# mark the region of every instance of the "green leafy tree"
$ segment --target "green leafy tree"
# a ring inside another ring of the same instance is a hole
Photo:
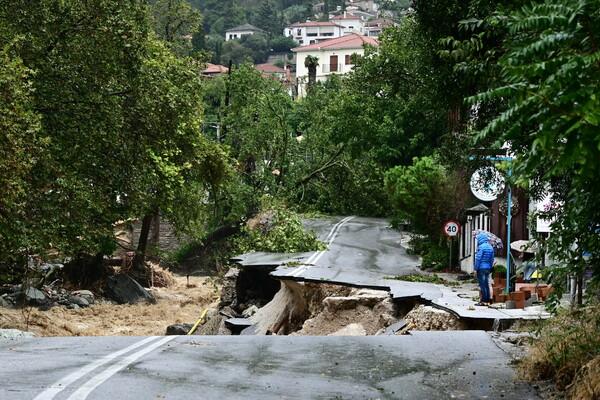
[[[279,35],[274,37],[270,42],[270,48],[275,52],[290,52],[291,49],[297,47],[298,43],[294,41],[293,37]]]
[[[226,30],[242,25],[246,22],[246,18],[242,9],[237,6],[233,0],[207,0],[200,10],[203,13],[205,30],[212,35],[224,37]]]
[[[257,13],[253,21],[254,25],[266,31],[271,35],[276,35],[281,33],[283,28],[279,22],[278,24],[280,18],[274,3],[270,0],[264,0],[260,5],[257,11]]]
[[[239,39],[236,39],[227,41],[222,44],[222,54],[218,64],[225,65],[229,65],[229,62],[233,63],[233,65],[239,65],[245,62],[252,62],[254,61],[252,49],[243,45]]]
[[[44,0],[36,3],[0,4],[0,18],[10,24],[1,31],[22,39],[7,65],[21,57],[23,67],[34,72],[23,83],[31,84],[32,92],[25,87],[10,106],[15,111],[26,104],[24,94],[30,93],[29,113],[34,112],[40,117],[39,137],[46,138],[42,152],[38,152],[27,172],[28,190],[20,201],[27,213],[11,215],[13,224],[26,234],[26,251],[44,256],[49,250],[67,256],[86,254],[108,254],[114,249],[113,224],[117,220],[146,216],[158,210],[169,216],[184,230],[198,220],[181,217],[185,202],[193,197],[200,199],[227,174],[228,159],[219,147],[206,141],[201,134],[200,68],[188,59],[176,58],[162,43],[153,40],[145,1],[125,2],[117,0],[105,0],[96,2]],[[26,132],[33,141],[34,133]],[[18,73],[17,63],[12,65]]]
[[[286,25],[305,21],[313,16],[312,9],[312,3],[303,4],[295,5],[286,8],[283,12],[284,21]],[[279,35],[282,32],[278,32]]]
[[[376,155],[377,161],[387,168],[397,165],[408,165],[416,157],[432,155],[446,138],[455,138],[448,133],[453,128],[449,125],[446,104],[436,90],[438,77],[432,63],[435,52],[431,42],[422,37],[415,20],[407,17],[401,26],[390,29],[380,39],[379,49],[368,48],[365,57],[353,57],[355,67],[344,82],[344,89],[333,107],[338,115],[352,115],[354,118],[345,118],[338,128],[339,135],[343,135],[357,152],[362,148],[372,148]]]
[[[44,141],[39,136],[39,118],[32,108],[33,101],[32,90],[30,80],[32,72],[24,66],[21,59],[17,57],[15,49],[20,41],[6,38],[0,33],[4,45],[0,50],[0,96],[3,100],[0,104],[0,260],[14,261],[27,255],[14,250],[28,248],[27,237],[28,232],[22,222],[23,216],[28,213],[23,201],[30,189],[27,183],[27,176],[36,159],[37,155],[43,148]]]
[[[228,79],[227,84],[230,95],[230,101],[223,112],[222,142],[230,147],[232,156],[237,160],[240,174],[237,192],[244,193],[244,197],[236,198],[241,204],[246,204],[245,208],[248,215],[253,215],[258,209],[259,199],[266,194],[275,197],[279,196],[281,188],[285,186],[291,161],[290,154],[293,150],[292,129],[287,121],[293,102],[281,82],[264,76],[250,64],[243,64],[239,67],[234,69]]]
[[[346,136],[340,132],[345,130],[349,119],[346,114],[341,113],[338,104],[343,86],[339,78],[334,77],[323,85],[316,85],[305,97],[294,103],[294,109],[290,117],[290,123],[294,130],[297,144],[293,167],[293,177],[289,180],[292,184],[287,187],[287,197],[291,202],[327,213],[344,214],[355,214],[377,216],[382,215],[387,203],[382,189],[384,170],[374,157],[373,148],[368,146],[360,147],[354,145],[356,138],[351,135]]]
[[[498,15],[498,23],[505,24],[510,34],[505,44],[507,50],[500,60],[501,78],[493,90],[471,98],[473,102],[504,98],[508,104],[506,110],[498,115],[477,137],[482,140],[494,140],[498,144],[509,143],[516,156],[511,166],[517,185],[528,187],[533,196],[549,189],[559,210],[549,210],[547,217],[557,217],[552,225],[553,233],[546,244],[550,257],[558,262],[549,272],[560,295],[567,274],[581,275],[585,269],[593,270],[593,284],[597,285],[600,278],[599,260],[600,236],[596,228],[600,218],[600,198],[598,177],[600,170],[600,141],[597,134],[600,117],[600,98],[598,90],[600,79],[599,51],[597,45],[600,32],[600,4],[598,0],[583,0],[572,2],[562,0],[553,2],[548,1],[525,6],[516,12]],[[584,251],[590,255],[583,257]]]
[[[199,33],[201,24],[201,16],[199,11],[193,7],[185,0],[156,0],[151,3],[151,12],[154,19],[154,29],[160,39],[168,43],[174,53],[182,56],[186,56],[191,54],[193,48],[192,39]]]
[[[255,64],[262,63],[266,62],[269,52],[269,44],[268,39],[265,35],[259,34],[255,34],[251,35],[244,35],[240,40],[242,45],[250,50],[252,58]]]
[[[442,228],[444,223],[449,220],[459,220],[463,212],[465,202],[468,197],[467,186],[464,177],[457,173],[450,174],[446,172],[442,166],[432,158],[428,157],[414,159],[413,166],[398,166],[386,172],[385,181],[385,187],[395,211],[397,220],[402,221],[408,221],[413,229],[419,233],[426,234],[433,242],[437,242],[444,236]]]

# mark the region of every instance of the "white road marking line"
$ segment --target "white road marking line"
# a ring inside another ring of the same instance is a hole
[[[316,262],[329,250],[324,250],[315,252],[308,258],[304,264],[298,267],[286,274],[288,276],[294,276],[296,277],[313,267]],[[334,226],[333,226],[325,240],[328,245],[332,244],[337,234],[342,226],[349,221],[355,217],[351,216],[343,219]]]
[[[174,339],[177,336],[168,336],[164,338],[133,354],[132,354],[112,365],[105,370],[92,377],[85,383],[80,386],[67,400],[85,400],[92,391],[119,371],[143,356],[161,346]]]
[[[99,359],[85,366],[73,373],[72,373],[51,385],[51,386],[35,397],[34,400],[51,400],[59,393],[71,384],[97,368],[111,361],[117,357],[143,345],[158,338],[157,336],[144,339],[129,346]]]

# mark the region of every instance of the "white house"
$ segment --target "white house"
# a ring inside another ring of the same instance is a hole
[[[291,37],[301,46],[312,44],[325,40],[339,37],[343,35],[344,29],[341,25],[336,24],[332,22],[306,22],[302,23],[296,23],[285,28],[282,35]]]
[[[343,14],[330,18],[330,22],[340,25],[344,28],[344,34],[357,33],[361,35],[365,34],[365,30],[364,23],[361,18],[349,12],[344,12]]]
[[[250,24],[246,24],[244,25],[232,28],[226,31],[225,36],[225,40],[227,41],[240,38],[245,35],[251,35],[259,33],[262,34],[266,34],[267,32]]]
[[[308,69],[304,64],[306,57],[311,56],[317,57],[319,61],[319,65],[317,68],[317,81],[324,81],[331,74],[344,74],[348,72],[353,68],[352,57],[353,54],[364,55],[364,44],[368,44],[379,47],[379,43],[377,39],[356,34],[350,34],[344,36],[292,49],[296,54],[296,75],[298,82],[298,88],[299,96],[305,95],[305,85],[308,79]]]

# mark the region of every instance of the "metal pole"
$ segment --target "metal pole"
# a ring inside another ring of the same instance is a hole
[[[453,237],[450,237],[450,242],[449,259],[449,271],[452,271],[452,253],[453,241]]]
[[[512,214],[511,210],[512,206],[512,188],[509,183],[507,211],[507,231],[507,250],[506,283],[506,287],[505,289],[508,294],[510,291],[510,263],[511,259],[510,246],[510,239]],[[506,157],[495,157],[485,156],[481,158],[486,160],[499,161],[511,161],[514,159],[510,156]],[[512,167],[509,167],[509,180],[512,176]],[[472,156],[468,159],[473,160],[477,158],[477,157]]]
[[[506,285],[506,292],[510,294],[510,285],[511,253],[510,249],[511,237],[512,203],[512,188],[509,183],[508,192],[507,217],[507,263],[506,270],[507,268]],[[512,167],[509,167],[509,180],[512,176]]]

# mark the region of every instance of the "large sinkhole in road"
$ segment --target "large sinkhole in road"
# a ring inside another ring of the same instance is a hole
[[[421,298],[405,298],[394,301],[388,291],[335,284],[325,282],[308,282],[274,278],[270,274],[274,267],[255,267],[249,268],[242,268],[225,278],[222,299],[223,314],[229,317],[244,317],[252,327],[245,330],[246,334],[313,335],[373,335],[406,333],[410,330],[471,330],[476,329],[491,330],[493,321],[472,319],[461,319],[448,312],[424,303]],[[239,334],[242,330],[230,329],[230,334]]]

